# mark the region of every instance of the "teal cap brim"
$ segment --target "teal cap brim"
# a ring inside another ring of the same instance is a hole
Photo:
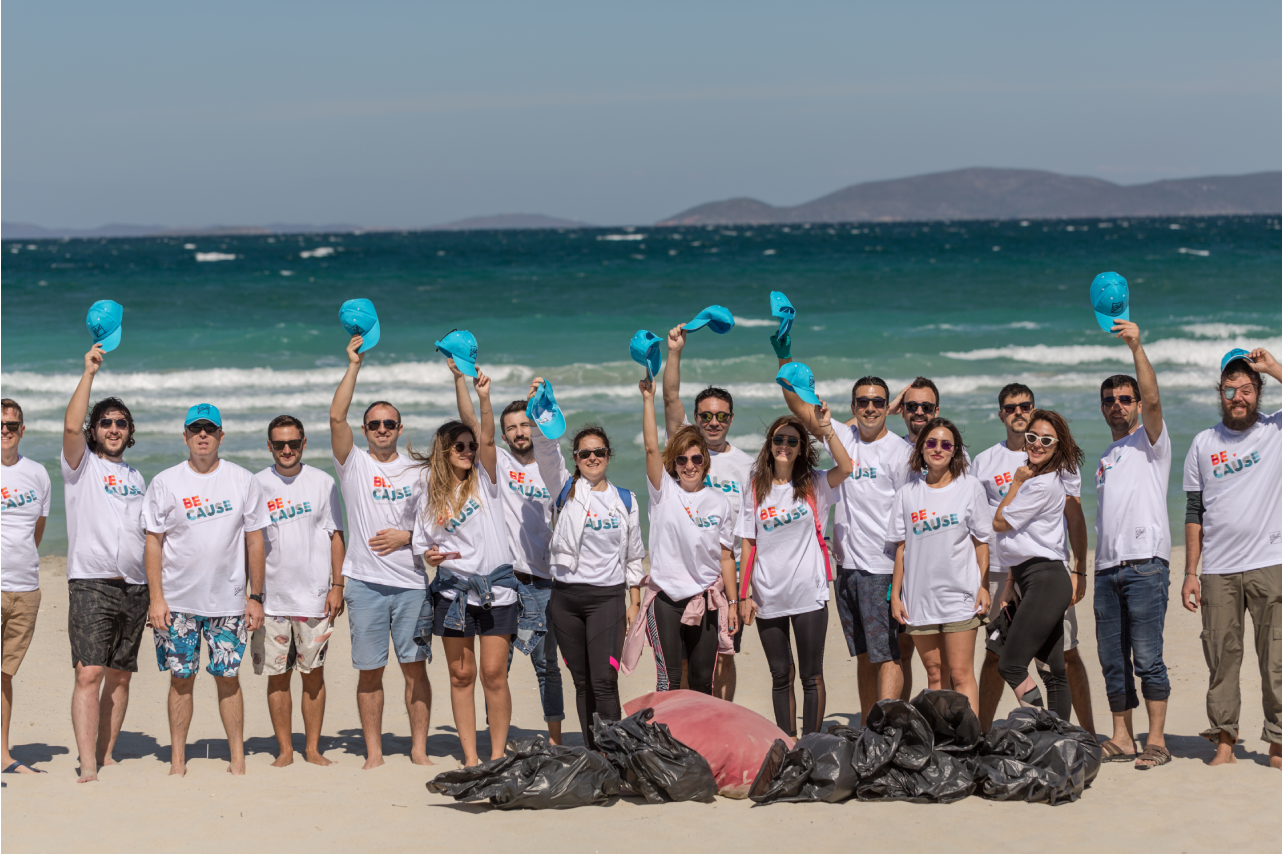
[[[363,353],[375,347],[379,342],[381,334],[380,322],[376,320],[372,327],[362,334],[363,341],[361,347],[358,349],[358,353]]]
[[[1098,323],[1104,332],[1112,332],[1112,328],[1116,321],[1121,320],[1129,321],[1129,305],[1123,310],[1121,314],[1115,317],[1095,311],[1095,315]]]
[[[111,352],[119,346],[122,336],[122,327],[118,326],[116,329],[100,340],[94,342],[100,344],[105,352]]]

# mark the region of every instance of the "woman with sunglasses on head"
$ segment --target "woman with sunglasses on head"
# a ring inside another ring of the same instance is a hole
[[[1028,463],[1016,469],[1009,490],[997,507],[992,524],[1003,560],[1012,570],[1000,598],[1001,608],[1015,599],[1014,588],[1019,587],[1019,603],[1008,630],[999,663],[1000,676],[1015,690],[1025,681],[1033,658],[1046,662],[1050,672],[1045,678],[1048,708],[1067,722],[1072,708],[1063,651],[1064,614],[1077,597],[1077,591],[1084,583],[1084,573],[1070,572],[1064,562],[1067,555],[1064,510],[1067,494],[1062,476],[1078,474],[1083,455],[1073,439],[1065,418],[1053,411],[1035,409],[1024,437]]]
[[[572,439],[573,472],[566,465],[558,440],[549,439],[539,430],[532,431],[535,458],[546,487],[555,498],[550,562],[554,585],[547,614],[575,686],[578,713],[585,745],[595,746],[591,730],[594,713],[604,721],[619,721],[623,715],[618,691],[618,671],[627,625],[627,589],[640,583],[645,552],[640,530],[639,512],[634,494],[612,484],[606,474],[612,453],[607,433],[597,425],[587,424]],[[535,377],[528,396],[533,398],[544,380]],[[639,595],[634,591],[634,608],[639,611]]]
[[[818,470],[819,454],[811,435],[798,417],[790,415],[777,419],[768,429],[765,442],[752,469],[751,488],[745,492],[736,531],[743,539],[748,556],[739,594],[739,618],[748,626],[757,618],[760,639],[771,672],[773,705],[777,726],[795,737],[796,730],[796,702],[792,687],[795,671],[800,674],[803,691],[802,733],[819,732],[825,713],[823,659],[828,619],[827,607],[831,569],[821,528],[837,489],[855,466],[843,443],[836,440],[827,403],[819,402],[815,422],[819,438],[827,441],[835,466],[827,470]],[[792,647],[794,637],[798,652],[794,663]]]
[[[711,695],[717,654],[734,655],[733,636],[738,629],[734,541],[730,502],[720,490],[704,486],[711,462],[708,445],[700,430],[687,424],[669,439],[665,450],[660,450],[655,412],[653,380],[646,378],[638,383],[643,399],[643,431],[649,494],[650,573],[633,592],[633,601],[641,600],[639,616],[629,609],[629,631],[625,644],[622,672],[629,675],[646,643],[654,649],[657,691],[675,690],[681,686],[682,659],[687,659],[689,688]]]
[[[951,677],[951,688],[966,695],[973,710],[978,714],[978,688],[974,673],[975,637],[991,602],[986,581],[989,545],[993,535],[990,510],[982,484],[969,474],[960,432],[951,421],[935,417],[922,428],[914,445],[910,466],[916,474],[896,494],[886,540],[896,546],[891,606],[895,617],[906,628],[926,669],[930,690],[945,688],[945,677]]]

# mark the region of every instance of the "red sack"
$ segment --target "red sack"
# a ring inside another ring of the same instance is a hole
[[[712,769],[721,796],[738,799],[746,798],[767,753],[776,739],[783,739],[791,749],[794,741],[768,719],[742,706],[691,690],[648,693],[629,702],[623,708],[626,717],[646,708],[654,708],[653,722],[666,724],[674,737],[704,757]]]

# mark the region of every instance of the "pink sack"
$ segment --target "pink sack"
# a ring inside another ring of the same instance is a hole
[[[768,719],[742,706],[691,690],[674,690],[643,695],[625,704],[624,715],[629,716],[645,708],[654,708],[654,722],[666,724],[674,737],[697,752],[707,760],[715,776],[720,796],[738,799],[746,798],[767,753],[776,739],[783,739],[791,749],[794,741]]]

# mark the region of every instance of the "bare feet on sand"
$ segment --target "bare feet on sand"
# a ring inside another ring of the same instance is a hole
[[[97,773],[95,772],[91,774],[84,774],[79,777],[77,781],[79,783],[95,782],[98,780]]]
[[[235,776],[243,776],[246,772],[246,768],[244,759],[242,759],[238,762],[233,762],[229,763],[227,770],[228,773]]]
[[[326,758],[319,752],[308,751],[305,755],[305,759],[307,763],[320,766],[329,766],[335,764]]]
[[[412,752],[410,757],[412,764],[420,766],[430,766],[436,764],[424,753],[418,753]]]
[[[1272,744],[1269,753],[1269,766],[1274,769],[1282,770],[1282,744]]]
[[[185,777],[187,770],[185,764],[172,764],[171,767],[170,776],[176,776]]]
[[[1222,733],[1216,746],[1216,755],[1208,764],[1212,766],[1227,764],[1233,764],[1237,761],[1233,751],[1236,740],[1231,738]]]
[[[368,757],[362,768],[365,770],[370,770],[374,768],[379,767],[385,764],[382,755],[375,757]]]
[[[271,762],[271,767],[281,768],[286,767],[292,764],[294,760],[294,755],[292,749],[288,752],[281,752],[275,761]]]

